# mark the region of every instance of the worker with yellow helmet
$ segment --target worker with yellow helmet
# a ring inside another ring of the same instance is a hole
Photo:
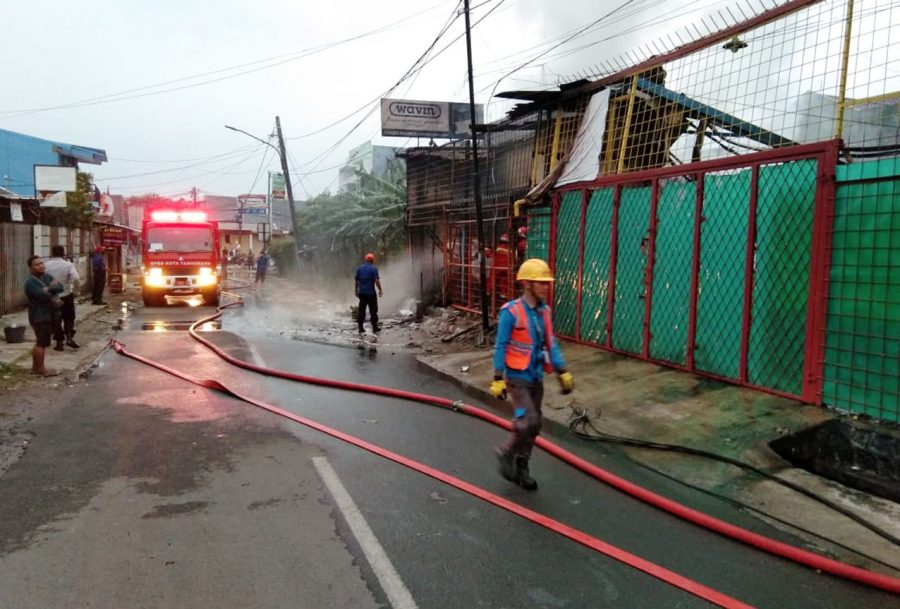
[[[508,394],[513,404],[513,428],[506,442],[496,449],[501,476],[528,490],[535,490],[538,484],[529,474],[529,461],[534,443],[541,429],[541,406],[543,395],[543,376],[545,372],[557,372],[563,394],[569,394],[574,388],[573,376],[565,368],[565,363],[558,342],[553,333],[550,307],[546,303],[554,279],[548,264],[539,258],[524,260],[515,277],[522,284],[522,296],[503,305],[499,315],[494,355],[494,378],[490,388],[492,396],[505,400]]]

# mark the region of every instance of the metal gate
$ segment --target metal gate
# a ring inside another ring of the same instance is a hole
[[[837,141],[745,156],[609,177],[556,192],[550,211],[548,256],[557,278],[553,292],[555,327],[561,336],[669,366],[811,402],[821,400],[825,305],[827,300],[828,242],[833,203]],[[541,239],[540,209],[530,213],[529,255],[537,253]]]

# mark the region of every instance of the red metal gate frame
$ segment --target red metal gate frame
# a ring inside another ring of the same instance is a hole
[[[551,205],[549,258],[552,268],[556,266],[557,220],[561,198],[568,191],[582,191],[582,201],[575,337],[562,336],[568,340],[714,379],[821,406],[825,347],[825,331],[831,251],[830,240],[834,215],[835,173],[841,142],[834,140],[825,142],[783,148],[731,158],[710,160],[679,167],[668,167],[600,178],[594,181],[568,185],[553,192]],[[811,241],[809,282],[801,394],[797,395],[751,383],[748,377],[748,352],[752,314],[753,263],[756,245],[756,216],[759,167],[767,164],[815,158],[817,169]],[[751,168],[751,191],[748,209],[748,240],[745,260],[739,376],[735,379],[697,369],[695,356],[703,203],[703,176],[709,172]],[[653,279],[658,221],[659,180],[692,175],[696,181],[696,189],[686,364],[681,365],[653,358],[649,351]],[[649,181],[653,188],[647,242],[648,259],[645,269],[645,304],[642,353],[638,355],[615,348],[612,340],[618,246],[618,220],[622,187]],[[604,345],[580,340],[581,294],[587,209],[591,191],[604,187],[614,188],[606,335]]]

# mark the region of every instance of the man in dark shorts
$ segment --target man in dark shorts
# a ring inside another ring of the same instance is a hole
[[[32,351],[32,373],[42,376],[52,376],[58,373],[54,370],[46,368],[44,362],[46,349],[51,343],[57,311],[52,302],[55,296],[64,291],[64,286],[46,273],[43,259],[39,256],[34,255],[28,258],[28,263],[30,274],[25,283],[25,291],[29,305],[29,322],[33,329],[36,336],[36,344]]]

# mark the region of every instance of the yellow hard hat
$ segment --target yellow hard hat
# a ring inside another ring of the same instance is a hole
[[[516,276],[516,280],[522,280],[548,282],[553,282],[554,278],[548,264],[543,260],[536,258],[532,258],[523,262],[518,271]]]

